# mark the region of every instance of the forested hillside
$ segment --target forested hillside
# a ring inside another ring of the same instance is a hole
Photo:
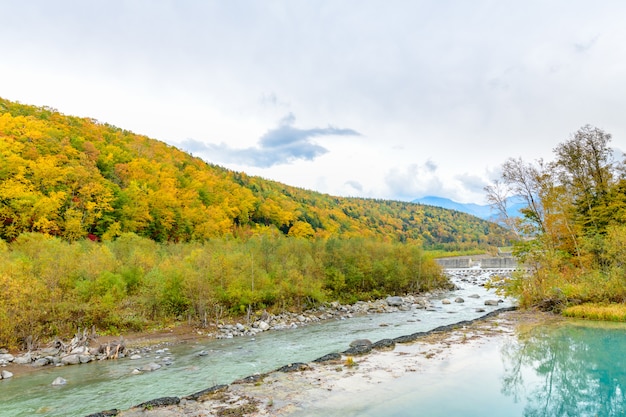
[[[227,316],[271,310],[299,310],[332,300],[353,301],[430,290],[448,285],[438,266],[422,249],[463,250],[502,244],[506,239],[504,228],[458,212],[403,202],[333,197],[234,172],[205,162],[164,143],[89,119],[62,115],[57,111],[0,100],[0,325],[0,346],[16,347],[50,337],[71,335],[78,327],[94,326],[100,331],[115,333],[185,320],[205,326]]]
[[[258,234],[270,229],[280,230],[284,235],[305,237],[356,236],[403,242],[420,242],[426,247],[444,249],[464,249],[505,243],[502,229],[491,223],[463,214],[432,207],[394,201],[334,197],[231,171],[205,162],[164,143],[91,119],[66,116],[50,108],[29,106],[0,99],[0,238],[10,242],[24,232],[38,232],[74,241],[84,238],[108,240],[129,232],[161,242],[203,241],[209,238]]]

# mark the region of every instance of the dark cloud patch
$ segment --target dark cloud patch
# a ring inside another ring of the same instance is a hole
[[[207,159],[230,163],[266,168],[276,165],[290,163],[297,160],[313,160],[329,151],[325,148],[311,140],[316,137],[329,136],[361,136],[357,131],[350,129],[343,129],[330,126],[323,128],[302,129],[294,127],[295,117],[291,112],[282,119],[277,127],[270,130],[261,137],[257,146],[241,149],[233,148],[224,143],[204,145],[194,140],[188,140],[182,145],[189,151],[203,153]]]
[[[424,165],[424,168],[429,172],[434,173],[437,169],[438,167],[436,163],[429,159],[429,161],[428,159]]]
[[[181,148],[188,152],[192,154],[202,154],[208,149],[206,145],[202,142],[190,138],[188,139],[187,139],[181,143]]]
[[[363,190],[363,187],[361,183],[357,181],[353,180],[349,180],[351,181],[346,181],[345,184],[354,189],[360,192],[364,191]]]

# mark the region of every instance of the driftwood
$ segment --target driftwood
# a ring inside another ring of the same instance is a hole
[[[116,359],[124,352],[126,348],[124,339],[121,336],[119,341],[112,341],[105,344],[101,344],[98,350],[98,354],[100,355],[100,360],[109,359]]]
[[[57,338],[51,343],[51,347],[58,349],[61,352],[68,354],[75,349],[82,347],[88,347],[90,342],[96,340],[97,336],[95,332],[95,327],[92,327],[90,331],[86,328],[83,329],[79,328],[72,339],[67,343],[65,343],[61,340]]]

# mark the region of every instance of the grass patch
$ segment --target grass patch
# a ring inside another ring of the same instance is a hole
[[[568,307],[563,310],[562,314],[567,317],[595,320],[609,321],[622,322],[626,322],[626,304],[609,304],[585,303],[579,305]]]

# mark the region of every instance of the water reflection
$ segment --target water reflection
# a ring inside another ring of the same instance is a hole
[[[502,385],[502,393],[524,403],[524,417],[626,416],[626,366],[624,354],[626,345],[626,326],[619,324],[596,324],[587,322],[579,325],[570,323],[554,326],[539,326],[519,330],[518,339],[504,345],[502,356],[505,372]]]

